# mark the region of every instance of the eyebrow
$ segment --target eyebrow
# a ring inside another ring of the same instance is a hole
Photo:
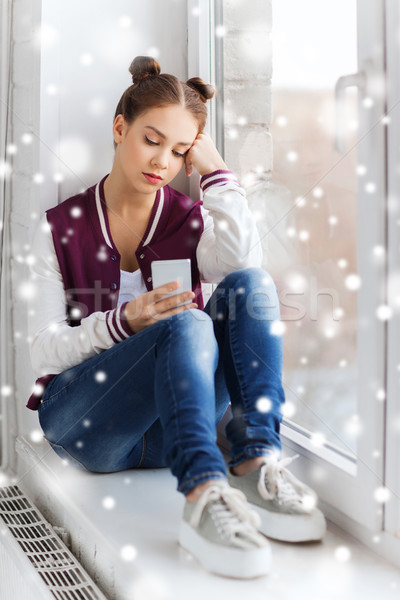
[[[163,133],[153,126],[148,125],[144,127],[152,130],[159,135],[162,139],[166,139],[166,137]],[[177,145],[184,146],[192,146],[192,143],[180,142],[178,142]]]

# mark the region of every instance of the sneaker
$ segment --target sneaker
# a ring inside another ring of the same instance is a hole
[[[217,481],[206,489],[195,503],[185,503],[181,525],[179,543],[188,551],[208,570],[219,575],[244,579],[259,577],[268,573],[270,569],[271,555],[270,543],[257,530],[259,523],[258,515],[248,507],[245,496],[240,491],[232,489],[225,480]]]
[[[265,456],[265,462],[256,470],[243,476],[236,476],[229,472],[228,479],[231,486],[240,489],[245,495],[261,518],[261,525],[259,530],[268,537],[281,541],[298,542],[321,540],[326,531],[326,522],[323,513],[316,507],[318,500],[316,493],[310,488],[301,482],[285,467],[300,455],[279,460],[275,455]]]

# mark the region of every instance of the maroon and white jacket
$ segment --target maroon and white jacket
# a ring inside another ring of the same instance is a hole
[[[33,292],[28,313],[30,353],[36,384],[26,406],[36,411],[47,383],[57,374],[111,347],[133,334],[124,316],[125,302],[118,306],[120,283],[120,255],[112,239],[103,189],[105,176],[98,184],[46,211],[39,224],[34,237],[30,269]],[[229,171],[216,171],[201,177],[202,200],[196,202],[167,185],[158,191],[146,231],[136,251],[136,256],[147,290],[152,290],[151,261],[190,257],[192,269],[192,285],[199,308],[203,308],[201,282],[220,282],[227,274],[240,268],[261,265],[262,253],[255,221],[249,210],[244,190],[240,187],[234,174]]]

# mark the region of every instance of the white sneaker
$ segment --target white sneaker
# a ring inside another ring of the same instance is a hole
[[[322,539],[326,531],[326,522],[323,513],[316,507],[318,500],[316,493],[310,488],[301,482],[290,472],[285,467],[300,455],[279,460],[275,455],[269,455],[265,457],[265,462],[256,470],[244,476],[236,476],[229,472],[228,476],[230,485],[241,490],[261,518],[261,523],[259,530],[267,536],[277,540],[293,542],[314,541]]]
[[[257,530],[259,519],[256,513],[248,507],[245,496],[240,491],[232,489],[225,480],[217,481],[210,486],[206,488],[196,503],[185,502],[179,540],[180,544],[194,556],[206,569],[217,574],[230,577],[247,579],[265,575],[270,571],[271,555],[271,548],[269,542]]]

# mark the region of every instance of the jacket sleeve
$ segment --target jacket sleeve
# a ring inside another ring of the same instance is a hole
[[[57,374],[84,361],[119,342],[133,334],[122,315],[127,301],[117,308],[104,312],[95,312],[81,320],[81,325],[72,327],[68,324],[66,299],[62,277],[54,247],[51,231],[45,214],[40,221],[35,233],[32,248],[32,258],[30,266],[29,306],[28,315],[29,349],[34,374],[38,377],[48,374]]]
[[[228,274],[238,269],[248,267],[260,267],[262,262],[262,249],[254,217],[248,207],[245,191],[239,184],[234,172],[218,170],[203,176],[200,183],[203,194],[202,214],[204,223],[204,230],[199,241],[197,249],[197,259],[201,276],[202,282],[219,282]]]

